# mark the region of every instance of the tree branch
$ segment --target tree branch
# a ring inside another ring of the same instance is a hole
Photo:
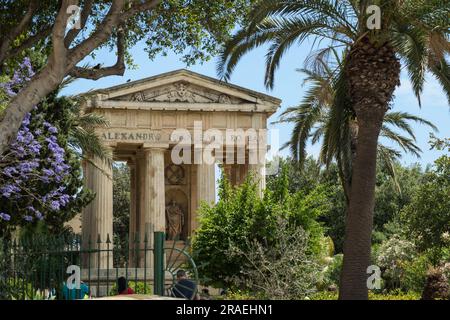
[[[88,19],[91,13],[91,12],[93,5],[93,1],[91,0],[86,0],[80,17],[80,28],[78,29],[71,29],[67,34],[65,40],[65,44],[66,48],[69,48],[71,43],[73,42],[80,32],[86,25]]]
[[[92,35],[79,44],[73,48],[69,50],[69,53],[66,66],[67,72],[71,71],[77,64],[91,52],[102,44],[107,41],[112,34],[114,27],[118,26],[120,19],[120,15],[124,6],[124,0],[113,0],[110,8],[106,16],[93,33]]]
[[[137,0],[136,2],[136,0],[131,3],[135,4],[127,11],[122,15],[121,16],[121,23],[125,22],[126,21],[131,17],[140,12],[142,12],[150,10],[156,7],[162,1],[160,0],[151,0],[142,2],[142,1]]]
[[[115,65],[110,67],[96,69],[92,69],[80,67],[74,67],[69,73],[70,76],[77,78],[82,78],[94,80],[97,80],[103,77],[113,75],[123,75],[126,69],[125,64],[125,36],[123,30],[119,30],[117,37],[117,61]]]
[[[53,49],[49,57],[49,65],[50,65],[59,73],[65,71],[65,67],[67,54],[67,49],[65,46],[65,34],[69,17],[72,14],[67,12],[69,6],[78,4],[78,0],[63,0],[61,7],[55,21],[52,31],[52,45]],[[61,76],[64,77],[65,73]]]
[[[21,52],[31,47],[41,40],[46,38],[51,34],[52,28],[51,26],[47,26],[35,34],[36,35],[31,36],[24,41],[18,46],[10,49],[5,55],[3,61],[11,57],[15,56]],[[0,65],[2,61],[0,59]]]

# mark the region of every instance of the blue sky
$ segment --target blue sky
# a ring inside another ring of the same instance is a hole
[[[238,65],[231,79],[231,83],[274,96],[283,100],[282,107],[270,120],[271,122],[277,120],[280,113],[288,107],[296,104],[300,101],[305,90],[302,86],[303,76],[295,70],[303,66],[303,62],[312,49],[306,44],[292,48],[286,55],[276,75],[275,87],[271,92],[266,89],[263,82],[264,77],[265,53],[263,48],[255,50],[246,55]],[[402,85],[397,90],[394,111],[405,111],[432,121],[439,129],[438,137],[450,137],[450,109],[447,100],[438,83],[432,76],[428,76],[422,99],[422,109],[418,105],[417,100],[411,90],[411,86],[405,73],[402,73]],[[138,68],[133,70],[128,69],[123,77],[113,76],[94,81],[90,80],[77,80],[64,90],[62,94],[76,94],[99,88],[103,88],[124,83],[129,79],[135,80],[186,67],[180,60],[180,57],[173,54],[150,61],[144,50],[143,44],[139,44],[131,50],[133,58]],[[421,160],[411,155],[404,155],[401,163],[408,164],[419,162],[424,165],[430,164],[442,154],[440,152],[430,151],[428,142],[430,129],[420,125],[413,124],[419,146],[423,151]],[[192,66],[187,69],[212,77],[216,77],[216,59]],[[95,61],[87,60],[93,65],[101,62],[104,66],[115,64],[115,54],[102,49],[96,56]],[[280,145],[288,140],[293,126],[276,124],[269,127],[280,129]],[[319,145],[314,146],[308,146],[308,153],[316,156],[319,152]]]

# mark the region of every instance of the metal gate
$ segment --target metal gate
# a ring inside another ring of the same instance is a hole
[[[68,300],[117,295],[117,280],[123,277],[131,289],[138,294],[171,295],[178,284],[176,277],[178,271],[185,270],[193,287],[197,290],[198,278],[197,268],[188,251],[189,246],[187,242],[180,248],[179,243],[173,242],[173,246],[165,247],[165,234],[161,232],[154,232],[152,239],[146,236],[140,241],[138,236],[132,241],[119,242],[110,239],[109,234],[105,240],[98,237],[95,242],[90,239],[84,242],[79,236],[70,236],[54,238],[42,237],[35,237],[18,241],[3,241],[0,256],[0,299],[19,300],[50,300],[55,299]]]

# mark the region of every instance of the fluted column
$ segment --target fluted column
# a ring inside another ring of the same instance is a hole
[[[153,230],[157,232],[166,232],[165,219],[165,191],[164,168],[164,157],[165,149],[152,148],[145,151],[147,163],[147,179],[146,190],[148,198],[147,203],[149,203],[149,210],[146,219],[146,223],[150,223],[154,226]]]
[[[264,195],[263,194],[263,191],[266,187],[266,170],[265,163],[259,163],[257,164],[252,164],[248,166],[248,172],[249,172],[254,175],[253,176],[258,187],[258,191],[260,196]]]
[[[112,252],[101,252],[100,255],[96,254],[92,254],[84,264],[86,267],[90,263],[90,267],[104,269],[108,267],[112,268],[113,258],[112,254],[113,242],[113,191],[112,166],[96,157],[85,163],[85,182],[87,187],[95,193],[95,198],[85,209],[83,215],[83,223],[82,230],[84,247],[87,248],[89,239],[91,240],[90,249],[96,249],[106,250],[108,246],[106,242],[109,236],[110,241],[109,248]]]
[[[130,206],[129,229],[129,260],[131,266],[135,266],[137,262],[135,260],[135,245],[136,235],[138,224],[137,225],[138,220],[137,213],[137,189],[136,168],[136,164],[135,160],[131,161],[128,161],[128,165],[130,173]]]
[[[209,204],[215,203],[215,168],[214,164],[210,164],[202,163],[197,166],[197,193],[198,205],[200,206],[201,202],[203,201]]]
[[[144,150],[144,159],[145,165],[143,169],[145,170],[143,188],[141,191],[143,200],[142,207],[142,214],[141,227],[143,237],[142,240],[147,236],[149,243],[153,243],[153,232],[165,232],[165,192],[164,169],[164,157],[165,149],[155,148],[149,148]],[[153,260],[151,255],[147,253],[146,264],[147,267],[153,267]],[[144,258],[141,261],[141,266],[143,266]]]

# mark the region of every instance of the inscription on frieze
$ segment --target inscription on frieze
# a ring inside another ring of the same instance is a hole
[[[168,140],[167,134],[164,134],[163,132],[155,130],[123,130],[118,129],[112,130],[104,131],[100,133],[101,138],[105,141],[126,142],[135,142],[152,143],[156,143],[167,142]]]

